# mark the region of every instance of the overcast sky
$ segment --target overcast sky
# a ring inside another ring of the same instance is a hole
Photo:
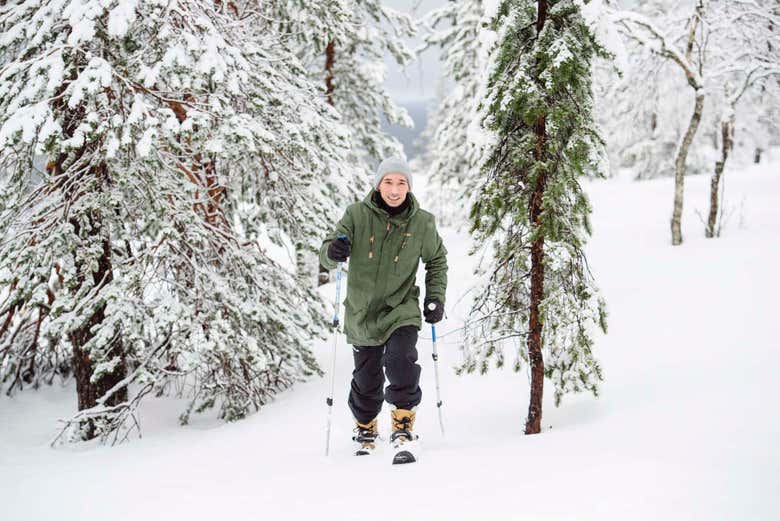
[[[404,72],[389,56],[386,60],[387,68],[386,87],[395,100],[401,103],[416,100],[424,100],[434,97],[436,85],[440,72],[438,49],[430,49],[421,55],[419,61],[412,63]],[[446,0],[385,0],[385,4],[398,10],[409,13],[413,18],[418,19],[431,10],[446,3]],[[414,49],[422,43],[418,38],[408,43]]]

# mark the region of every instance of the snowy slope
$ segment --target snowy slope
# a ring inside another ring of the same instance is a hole
[[[351,458],[351,419],[345,403],[351,364],[350,349],[340,339],[331,456],[324,458],[327,378],[300,385],[248,420],[227,425],[203,416],[184,429],[175,423],[181,404],[174,399],[148,400],[142,411],[144,437],[116,447],[85,446],[50,449],[47,443],[57,430],[53,418],[66,416],[75,408],[73,390],[48,389],[0,399],[0,520],[312,519],[322,520],[539,519],[643,519],[780,520],[780,427],[775,380],[780,368],[776,301],[780,286],[780,163],[726,174],[727,203],[737,208],[721,240],[706,240],[695,210],[705,213],[708,196],[708,178],[687,179],[683,247],[670,247],[669,223],[673,190],[671,179],[639,183],[617,180],[589,184],[594,210],[594,236],[589,247],[589,262],[610,307],[609,334],[598,339],[597,349],[606,377],[599,400],[588,396],[567,397],[557,410],[547,395],[541,436],[522,436],[528,393],[527,375],[500,370],[485,376],[456,377],[450,369],[459,360],[457,330],[468,307],[465,295],[472,283],[467,236],[448,229],[444,233],[451,262],[448,318],[439,328],[446,438],[440,436],[436,416],[429,330],[422,331],[419,345],[424,394],[417,425],[424,448],[419,464],[392,468],[386,454],[373,458]],[[315,345],[323,367],[330,367],[331,342]],[[387,432],[389,411],[380,416],[380,427]],[[322,289],[331,300],[333,285]]]

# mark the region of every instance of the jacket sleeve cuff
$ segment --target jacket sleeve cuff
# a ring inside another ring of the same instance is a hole
[[[327,250],[328,246],[324,245],[320,253],[319,259],[322,266],[329,270],[335,269],[338,264],[327,256]]]

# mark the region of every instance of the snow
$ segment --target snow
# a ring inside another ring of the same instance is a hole
[[[206,75],[210,75],[215,82],[219,83],[223,81],[228,68],[221,54],[224,43],[214,36],[209,36],[203,44],[203,51],[196,65],[196,70]]]
[[[64,77],[64,62],[62,58],[62,51],[55,51],[49,56],[43,60],[42,60],[49,69],[48,74],[48,80],[46,88],[46,93],[54,93],[57,88],[61,85]]]
[[[140,70],[138,75],[138,79],[143,83],[145,87],[150,88],[155,84],[159,75],[160,69],[160,63],[156,63],[153,67],[148,67],[144,65],[140,65]]]
[[[597,338],[595,349],[606,373],[601,397],[567,396],[559,409],[553,408],[551,387],[546,394],[542,435],[529,437],[522,434],[528,395],[527,375],[507,370],[457,377],[450,368],[459,362],[458,330],[467,311],[474,259],[465,255],[470,240],[455,230],[442,230],[450,261],[447,319],[437,328],[446,439],[438,431],[429,328],[420,332],[423,398],[415,428],[423,448],[418,464],[392,467],[387,452],[364,458],[351,457],[351,419],[345,403],[352,358],[343,337],[339,338],[330,458],[324,456],[328,378],[316,378],[281,395],[274,403],[244,421],[225,425],[210,415],[193,416],[187,428],[176,424],[184,403],[174,398],[147,399],[140,411],[144,437],[115,447],[86,444],[50,449],[47,442],[57,433],[54,419],[75,411],[75,394],[71,385],[0,397],[0,502],[4,519],[47,520],[228,519],[407,520],[512,519],[641,520],[650,519],[767,520],[780,518],[780,417],[776,412],[777,341],[775,300],[780,288],[780,161],[726,173],[726,205],[734,211],[721,239],[705,239],[696,211],[704,213],[709,199],[709,177],[687,178],[683,246],[671,247],[668,225],[673,193],[673,179],[632,182],[627,177],[586,183],[592,202],[594,235],[588,246],[589,263],[608,303],[610,332]],[[313,345],[323,368],[330,368],[331,340]],[[387,449],[389,414],[386,406],[379,418]],[[320,288],[329,303],[335,290],[332,284]]]
[[[13,141],[16,135],[21,133],[21,140],[29,144],[36,137],[39,126],[49,118],[50,110],[47,102],[40,102],[23,107],[18,109],[15,115],[7,120],[0,129],[0,147],[4,146],[8,143]]]
[[[106,150],[106,158],[111,159],[116,157],[116,153],[120,147],[120,141],[114,133],[111,133],[107,139]]]
[[[146,109],[143,97],[139,94],[134,95],[134,101],[129,115],[127,118],[127,124],[130,125],[134,124],[142,120],[143,117],[146,112]]]
[[[49,113],[45,121],[38,132],[37,138],[40,142],[38,148],[39,153],[43,155],[44,146],[47,140],[53,136],[58,135],[62,129],[58,122],[54,121],[53,115]]]
[[[101,58],[92,58],[83,71],[79,75],[75,81],[69,85],[70,97],[68,101],[68,107],[74,108],[81,104],[86,94],[90,94],[94,95],[99,90],[110,86],[113,72],[111,65],[105,60]]]
[[[96,33],[95,24],[95,18],[102,16],[103,7],[99,1],[91,0],[72,0],[64,9],[62,14],[63,18],[68,18],[71,30],[67,41],[69,45],[76,46],[83,42],[88,42],[93,39]]]
[[[151,127],[145,130],[140,139],[136,145],[136,151],[139,157],[147,157],[150,155],[153,143],[154,140],[157,134],[157,128]]]
[[[108,34],[113,37],[122,38],[127,34],[129,27],[136,19],[136,14],[137,0],[122,0],[109,12],[108,25]]]
[[[191,59],[185,49],[179,45],[173,45],[168,48],[161,61],[162,66],[168,68],[174,67],[176,65],[186,68],[191,65]]]

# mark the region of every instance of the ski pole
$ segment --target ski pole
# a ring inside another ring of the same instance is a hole
[[[337,266],[337,275],[336,296],[334,305],[333,332],[334,341],[333,344],[332,363],[330,389],[330,393],[326,400],[328,408],[326,435],[326,442],[325,455],[328,456],[332,414],[333,398],[335,386],[335,381],[336,359],[338,336],[340,295],[342,275],[342,267],[343,263],[339,262]],[[338,235],[338,239],[347,239],[346,235]]]
[[[439,423],[442,435],[444,438],[445,434],[442,413],[442,403],[440,389],[438,365],[438,358],[437,347],[436,330],[435,325],[431,323],[432,343],[432,356],[434,363],[434,368],[436,392],[437,404]],[[428,308],[432,310],[436,308],[434,303],[429,303]]]

